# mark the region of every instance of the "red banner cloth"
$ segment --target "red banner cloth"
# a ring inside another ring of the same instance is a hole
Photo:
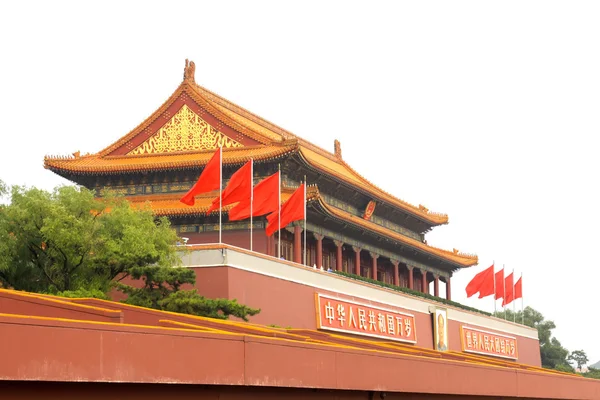
[[[223,206],[246,200],[249,201],[251,196],[252,182],[252,160],[249,161],[233,174],[221,196],[221,201],[218,197],[212,201],[211,207],[208,209],[207,214],[216,209],[219,209],[219,202]]]
[[[252,216],[261,216],[275,211],[278,209],[279,171],[274,174],[266,178],[257,184],[254,188],[254,197],[252,207]],[[241,202],[229,211],[229,221],[233,221],[246,219],[250,217],[250,199]]]
[[[491,283],[491,292],[487,294],[493,294],[494,276],[494,264],[487,269],[479,273],[470,281],[465,290],[468,298],[475,294],[481,291],[483,286],[484,293],[486,292],[490,283]],[[482,297],[480,294],[480,298]]]
[[[505,282],[505,297],[504,297],[502,306],[504,306],[510,304],[514,299],[514,294],[513,289],[514,291],[513,282],[513,273],[512,273],[506,277]]]
[[[502,270],[498,271],[495,275],[495,298],[496,300],[502,298],[504,298],[504,267]]]
[[[196,183],[180,200],[183,203],[191,206],[195,204],[195,196],[204,193],[220,189],[221,183],[221,159],[222,149],[219,147],[207,164]]]
[[[516,283],[515,282],[514,291],[514,300],[519,299],[517,298],[522,298],[522,275]]]
[[[300,186],[281,207],[280,213],[281,217],[279,219],[279,211],[275,211],[267,216],[268,224],[266,228],[266,235],[270,236],[279,229],[283,228],[293,221],[305,219],[305,185],[303,182]],[[278,228],[277,224],[279,220],[280,224]]]

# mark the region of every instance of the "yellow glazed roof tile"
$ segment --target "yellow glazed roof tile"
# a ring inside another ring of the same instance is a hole
[[[262,144],[263,145],[224,151],[224,162],[230,164],[241,163],[252,157],[257,161],[275,158],[298,150],[307,163],[352,185],[359,186],[374,197],[404,210],[433,225],[446,224],[449,217],[445,214],[434,213],[422,206],[414,206],[384,191],[360,175],[339,157],[244,109],[197,84],[190,78],[184,80],[170,97],[152,114],[129,133],[97,154],[72,157],[45,157],[44,164],[46,168],[59,172],[84,173],[115,173],[141,170],[187,168],[205,165],[212,152],[192,152],[155,155],[119,156],[109,156],[112,152],[128,143],[136,136],[145,133],[145,129],[162,116],[172,104],[183,96],[190,98],[224,124]]]
[[[142,155],[108,156],[90,155],[75,157],[45,157],[45,167],[50,169],[84,173],[106,173],[158,169],[186,168],[206,165],[214,153],[214,149],[209,151]],[[270,146],[247,148],[232,148],[223,150],[223,164],[241,164],[252,158],[256,161],[268,160],[282,156],[295,150],[296,146]]]
[[[364,178],[341,160],[334,161],[312,150],[301,146],[300,149],[302,155],[308,163],[322,170],[340,178],[348,182],[359,186],[375,196],[379,196],[383,199],[425,219],[430,222],[436,224],[444,224],[448,222],[448,216],[445,214],[435,213],[428,210],[422,206],[417,207],[407,202],[401,200],[382,190]]]
[[[337,217],[366,229],[395,239],[414,248],[439,257],[465,267],[476,265],[478,261],[477,256],[436,248],[403,235],[327,204],[323,198],[319,196],[318,188],[311,185],[307,189],[307,201],[318,201],[327,212]],[[127,197],[128,201],[135,207],[149,207],[157,216],[193,215],[206,213],[213,200],[218,197],[218,191],[201,195],[196,197],[194,206],[185,205],[179,201],[183,194],[175,194],[136,196]],[[285,202],[293,192],[295,188],[282,188],[281,202]],[[226,212],[235,205],[223,206],[223,211]],[[212,212],[218,213],[218,210]]]
[[[238,106],[198,85],[193,85],[194,88],[218,110],[238,123],[251,130],[276,141],[297,140],[300,145],[301,153],[310,164],[317,168],[340,178],[352,184],[359,185],[375,196],[379,196],[383,200],[389,202],[418,216],[433,224],[444,224],[449,222],[447,214],[432,212],[422,206],[417,207],[390,194],[381,189],[363,177],[341,159],[329,152],[283,129]]]
[[[362,218],[354,215],[328,204],[320,197],[315,196],[314,199],[318,201],[325,210],[334,216],[374,232],[376,232],[397,240],[412,247],[430,254],[436,255],[444,259],[466,267],[472,266],[478,264],[478,257],[475,255],[461,253],[455,250],[451,251],[445,250],[431,246],[401,234]]]

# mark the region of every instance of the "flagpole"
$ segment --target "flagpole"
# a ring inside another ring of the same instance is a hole
[[[253,160],[252,158],[250,159],[251,165],[251,170],[250,179],[251,187],[250,206],[250,251],[254,250],[253,249]]]
[[[503,263],[503,302],[502,306],[505,319],[506,321],[506,312],[504,304],[506,299],[506,279],[504,276],[505,267]]]
[[[307,201],[306,197],[307,189],[306,174],[304,177],[304,207],[304,238],[303,264],[306,265],[306,241],[307,233],[306,235],[307,229]]]
[[[524,313],[523,298],[522,289],[523,283],[522,276],[523,278],[523,273],[521,273],[521,290],[522,314],[522,325],[524,325]]]
[[[222,241],[222,180],[223,182],[222,175],[222,146],[218,149],[220,149],[220,180],[219,193],[220,191],[219,198],[219,242],[221,245]]]
[[[281,231],[280,227],[281,217],[281,171],[280,164],[278,164],[278,170],[279,172],[278,176],[279,180],[278,201],[278,254],[277,256],[279,260],[281,257]]]
[[[493,261],[493,272],[494,290],[493,298],[494,304],[494,316],[496,316],[497,312],[497,308],[496,302],[497,304],[496,297],[496,284],[495,273],[496,275],[495,268],[495,261]]]
[[[515,295],[514,290],[514,282],[512,285],[512,293],[513,311],[513,322],[516,322],[516,317],[515,304],[516,302],[514,298]],[[514,273],[514,267],[512,272],[513,278],[513,283],[514,281],[515,276]]]

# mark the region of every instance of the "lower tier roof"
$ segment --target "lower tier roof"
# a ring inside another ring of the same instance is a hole
[[[440,249],[396,232],[390,229],[351,214],[336,207],[327,204],[320,195],[316,186],[309,186],[307,193],[307,200],[312,209],[331,217],[354,225],[361,229],[367,230],[373,233],[393,240],[414,249],[439,258],[458,267],[469,267],[478,264],[478,256]],[[173,217],[184,216],[203,216],[211,205],[213,200],[218,197],[218,192],[213,192],[196,197],[195,206],[188,206],[180,202],[181,194],[137,196],[128,197],[129,201],[136,207],[149,206],[156,215]],[[282,192],[281,201],[285,202],[294,190],[290,188],[285,188]],[[223,210],[226,214],[232,206],[225,206]],[[218,210],[211,213],[218,214]]]

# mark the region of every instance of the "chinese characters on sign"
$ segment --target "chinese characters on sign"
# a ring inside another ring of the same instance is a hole
[[[371,200],[367,205],[367,206],[363,215],[363,218],[366,220],[370,220],[373,213],[376,205],[375,201]]]
[[[416,343],[416,332],[415,319],[413,315],[400,312],[338,299],[317,294],[317,323],[318,329],[330,330],[361,335],[377,337],[405,342]]]
[[[489,355],[506,358],[517,359],[518,357],[517,341],[515,337],[508,336],[489,332],[465,326],[461,326],[461,335],[462,349],[464,352],[468,352],[486,355]]]

